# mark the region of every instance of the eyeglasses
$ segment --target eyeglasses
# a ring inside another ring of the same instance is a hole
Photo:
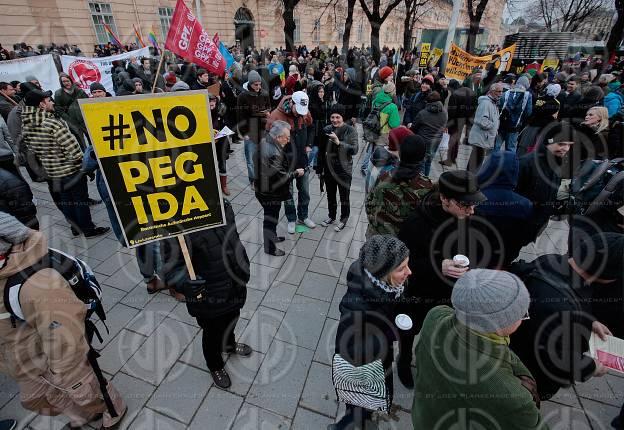
[[[464,210],[470,210],[468,209],[474,208],[475,205],[470,203],[461,202],[456,200],[453,200],[457,206]]]

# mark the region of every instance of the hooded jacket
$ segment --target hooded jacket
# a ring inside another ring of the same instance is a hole
[[[20,382],[37,379],[44,375],[57,375],[61,378],[84,363],[89,349],[85,335],[84,321],[86,314],[86,306],[77,297],[62,275],[53,269],[45,268],[33,274],[21,287],[19,301],[26,320],[18,323],[16,328],[12,327],[10,319],[0,319],[0,372],[6,374]],[[4,293],[7,278],[38,262],[48,251],[46,240],[42,233],[33,231],[25,241],[12,247],[6,264],[0,271],[0,293]],[[0,300],[0,314],[6,313],[4,302]]]
[[[120,96],[134,95],[135,90],[136,90],[133,79],[128,78],[128,79],[123,80],[122,86],[118,90],[116,95]]]
[[[398,108],[393,102],[393,98],[382,90],[377,94],[372,102],[372,107],[373,109],[381,106],[387,104],[380,112],[380,116],[381,134],[387,134],[392,129],[401,125],[400,114],[399,116]]]
[[[608,117],[611,118],[617,114],[623,106],[624,102],[624,97],[617,91],[610,91],[604,98],[603,102],[608,111]]]
[[[433,151],[439,144],[448,120],[448,115],[441,102],[437,101],[431,103],[427,103],[424,109],[417,114],[412,123],[411,130],[417,135],[421,136],[426,142],[429,148]]]
[[[293,163],[294,169],[305,168],[308,164],[308,158],[306,148],[309,144],[308,139],[308,127],[312,125],[312,117],[309,111],[305,116],[301,116],[295,113],[295,107],[291,95],[284,97],[280,102],[277,109],[273,110],[266,123],[266,129],[267,133],[271,129],[273,122],[279,120],[287,122],[290,126],[290,141],[284,149],[288,157]]]
[[[500,125],[509,131],[519,131],[527,118],[531,115],[533,102],[531,92],[528,91],[529,83],[527,76],[521,76],[518,80],[514,88],[506,92],[499,101],[499,106],[502,113],[504,108],[509,114],[509,121]]]
[[[83,118],[78,102],[79,99],[87,99],[88,95],[74,83],[69,91],[65,90],[62,83],[61,78],[72,79],[65,73],[59,73],[59,81],[62,87],[56,91],[54,95],[55,110],[63,120],[64,119],[73,130],[78,139],[82,142],[82,136],[89,134]]]
[[[482,219],[487,222],[473,223],[483,234],[487,238],[492,254],[487,268],[507,268],[518,256],[521,248],[531,242],[533,228],[531,224],[533,217],[533,205],[530,200],[514,191],[518,182],[519,168],[519,163],[514,153],[507,151],[498,151],[491,154],[477,175],[480,188],[483,194],[487,197],[487,201],[477,206],[475,212],[477,219]]]
[[[64,120],[56,118],[51,112],[42,111],[39,107],[25,106],[22,109],[23,142],[36,156],[41,163],[47,175],[51,178],[62,178],[78,172],[81,168],[83,155],[80,146]]]
[[[496,103],[491,97],[486,95],[478,98],[478,105],[475,114],[473,124],[469,133],[468,142],[471,145],[487,149],[493,149],[498,132],[500,120],[500,114]]]

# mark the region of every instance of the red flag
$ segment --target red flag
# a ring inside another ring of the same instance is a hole
[[[194,63],[206,69],[210,72],[219,76],[223,75],[226,67],[226,61],[220,52],[218,47],[203,28],[192,13],[186,6],[182,0],[177,0],[176,7],[172,18],[170,27],[165,44],[165,48],[185,59]]]
[[[215,33],[214,38],[213,36],[213,41],[217,47],[218,46],[219,46],[220,39],[218,35],[218,33]]]

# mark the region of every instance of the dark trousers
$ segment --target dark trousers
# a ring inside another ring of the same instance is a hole
[[[259,201],[264,210],[263,229],[263,234],[264,248],[265,252],[271,252],[276,249],[275,240],[277,236],[276,231],[282,201]]]
[[[475,174],[477,173],[481,166],[487,153],[487,149],[475,146],[471,146],[472,150],[468,161],[467,170]]]
[[[234,351],[235,345],[235,339],[234,330],[240,315],[240,309],[227,313],[215,318],[196,318],[198,324],[202,329],[202,346],[203,354],[209,370],[214,372],[224,368],[224,363],[222,353]]]
[[[79,172],[68,176],[60,178],[53,178],[48,180],[49,188],[53,199],[58,208],[72,225],[73,228],[78,229],[83,232],[88,232],[93,230],[95,226],[92,220],[88,203],[88,190],[86,177],[83,173]]]
[[[336,194],[339,193],[340,197],[340,220],[346,222],[350,215],[350,190],[352,177],[348,175],[339,175],[329,172],[324,176],[328,203],[329,218],[336,219],[337,211],[337,207]]]

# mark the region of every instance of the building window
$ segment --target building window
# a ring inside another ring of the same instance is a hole
[[[107,24],[115,34],[118,34],[112,11],[111,5],[107,3],[103,3],[89,2],[89,6],[96,35],[97,42],[100,44],[105,44],[111,41],[105,30],[104,25]]]
[[[319,42],[320,44],[320,31],[321,23],[320,19],[316,19],[314,25],[313,38],[313,42],[318,44]]]
[[[300,43],[301,41],[301,30],[300,26],[301,26],[300,18],[294,18],[295,26],[293,37],[294,44],[295,43]]]
[[[360,22],[358,26],[357,35],[357,39],[358,41],[362,41],[363,37],[363,22]]]
[[[166,38],[169,30],[174,9],[170,7],[159,7],[158,12],[161,30],[161,36],[164,40]]]

